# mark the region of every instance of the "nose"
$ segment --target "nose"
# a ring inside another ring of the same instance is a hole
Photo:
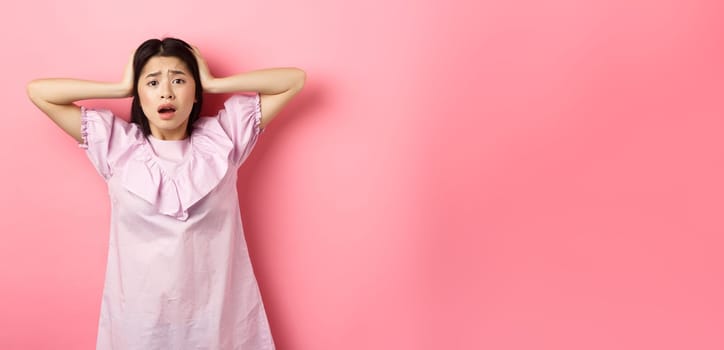
[[[172,89],[170,85],[172,84],[163,84],[163,86],[161,90],[161,99],[173,99],[175,98],[175,94],[174,94]]]

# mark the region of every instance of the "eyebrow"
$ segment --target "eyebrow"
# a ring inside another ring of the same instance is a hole
[[[169,70],[169,74],[170,73],[174,75],[185,75],[185,72],[178,70]],[[145,78],[154,77],[158,76],[162,74],[161,71],[156,71],[158,72],[149,73],[149,74],[145,76]]]

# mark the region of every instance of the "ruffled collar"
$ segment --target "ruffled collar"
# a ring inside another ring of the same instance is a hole
[[[229,166],[229,155],[234,145],[215,118],[204,117],[199,119],[189,140],[190,154],[179,166],[174,174],[167,173],[161,165],[149,142],[142,134],[137,140],[137,149],[124,166],[121,178],[122,187],[146,201],[160,213],[184,221],[188,219],[188,209],[207,195],[217,186],[227,173]]]

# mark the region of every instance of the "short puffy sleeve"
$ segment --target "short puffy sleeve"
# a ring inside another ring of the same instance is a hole
[[[263,130],[260,125],[261,121],[261,114],[260,95],[257,93],[253,95],[235,95],[229,98],[224,104],[224,108],[218,113],[218,120],[225,132],[232,141],[234,146],[230,159],[235,167],[239,167],[251,152]]]
[[[111,111],[88,109],[81,107],[81,134],[83,142],[79,144],[79,147],[85,149],[88,157],[93,165],[99,173],[107,180],[114,175],[115,165],[118,159],[139,144],[139,138],[142,134],[135,124],[129,123],[122,119],[115,117]]]

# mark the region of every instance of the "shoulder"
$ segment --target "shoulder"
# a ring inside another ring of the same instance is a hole
[[[215,115],[208,117],[202,117],[194,123],[194,131],[209,128],[215,129],[220,126],[227,134],[233,138],[235,133],[236,134],[249,128],[258,127],[260,120],[260,95],[257,93],[252,95],[244,94],[235,94],[226,99],[223,106]]]
[[[117,116],[109,109],[95,108],[87,108],[81,105],[81,122],[88,124],[97,124],[94,126],[103,126],[110,128],[120,127],[121,128],[140,132],[140,130],[136,124],[127,121]]]
[[[120,146],[124,144],[141,142],[144,138],[143,133],[137,125],[116,116],[111,110],[81,107],[81,133],[85,147],[91,143],[97,143]]]
[[[233,95],[226,100],[224,104],[224,108],[219,112],[226,111],[232,113],[258,113],[260,110],[260,95],[257,93],[253,94],[237,94]]]

